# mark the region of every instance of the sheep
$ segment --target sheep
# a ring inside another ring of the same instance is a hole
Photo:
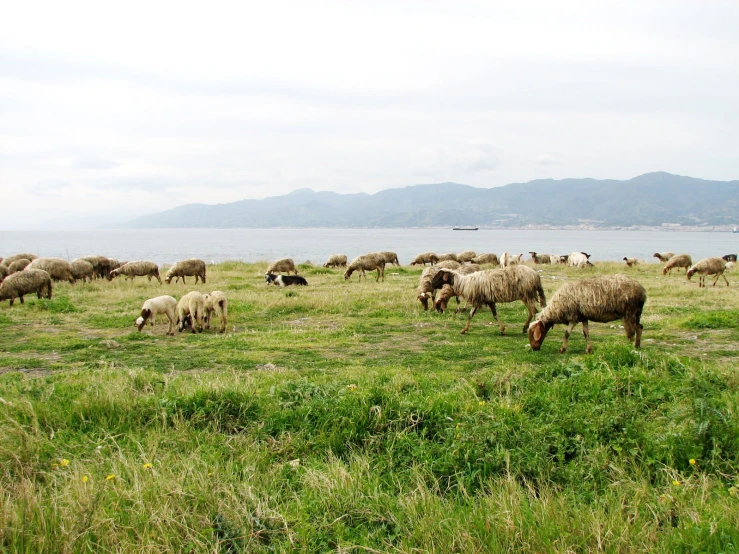
[[[2,282],[8,274],[8,268],[5,268],[7,267],[1,264],[0,265],[0,282]]]
[[[623,257],[623,261],[625,261],[627,267],[632,267],[638,265],[639,265],[640,261],[636,258],[630,257]]]
[[[685,268],[686,273],[692,264],[692,260],[690,255],[686,254],[680,254],[678,255],[673,255],[667,262],[663,269],[663,275],[670,273],[673,268]]]
[[[221,324],[219,332],[224,333],[227,325],[228,307],[228,302],[225,294],[220,291],[214,291],[204,296],[204,316],[206,329],[210,329],[210,323],[212,316],[214,313],[219,316],[220,322]]]
[[[16,254],[2,260],[1,264],[8,267],[15,261],[21,259],[27,259],[32,261],[38,257],[36,255],[28,253],[19,253],[21,254]]]
[[[722,260],[723,259],[728,262],[736,262],[737,260],[737,254],[729,254],[722,256]]]
[[[122,261],[122,262],[116,259],[109,259],[110,265],[110,271],[117,269],[129,262],[127,261]]]
[[[659,253],[659,252],[653,254],[653,257],[658,258],[658,260],[662,262],[666,262],[675,255],[673,252],[663,252]]]
[[[496,303],[503,303],[521,300],[528,309],[528,317],[522,331],[527,332],[529,323],[537,312],[536,305],[537,297],[541,306],[545,305],[546,301],[540,278],[537,272],[529,267],[522,265],[515,266],[477,272],[470,275],[464,275],[454,270],[441,269],[433,279],[431,284],[436,288],[440,288],[445,283],[449,283],[456,294],[472,304],[467,323],[460,333],[464,334],[468,332],[472,318],[477,310],[483,305],[489,306],[495,319],[499,323],[501,335],[505,333],[505,327],[497,316]]]
[[[177,322],[179,326],[178,331],[182,332],[186,325],[185,321],[187,316],[190,315],[192,333],[196,333],[196,323],[199,328],[199,332],[202,332],[204,326],[205,308],[205,297],[199,291],[191,291],[182,297],[177,304]]]
[[[705,287],[705,275],[716,275],[713,285],[714,287],[721,276],[729,287],[729,283],[724,274],[727,264],[725,259],[717,257],[703,259],[688,269],[686,273],[687,279],[691,279],[693,274],[699,273],[699,287]]]
[[[382,277],[383,282],[384,280],[385,261],[383,257],[376,253],[372,253],[360,256],[359,256],[352,260],[344,274],[345,281],[349,279],[354,271],[360,271],[359,281],[364,276],[366,281],[365,271],[377,270],[377,274],[376,283]]]
[[[725,270],[731,272],[733,272],[735,268],[736,264],[736,262],[730,261],[731,262],[727,262]]]
[[[460,301],[458,296],[453,291],[450,285],[446,284],[445,283],[436,299],[435,306],[437,312],[442,313],[446,310],[449,299],[455,297],[457,301],[457,308],[456,313],[460,312]],[[482,266],[472,263],[461,265],[461,267],[457,270],[464,275],[468,275],[483,270]]]
[[[504,252],[500,258],[500,263],[502,267],[509,267],[521,263],[522,259],[522,254],[514,255],[507,253],[509,252]]]
[[[485,253],[479,255],[472,259],[472,263],[478,264],[482,265],[483,264],[499,265],[499,261],[497,255],[493,253]]]
[[[32,269],[40,269],[48,272],[52,279],[56,281],[68,281],[73,285],[75,281],[71,269],[71,264],[64,259],[48,257],[49,258],[37,258],[31,261],[31,263],[26,266],[25,270]]]
[[[96,255],[98,256],[88,256],[79,258],[79,260],[83,260],[89,262],[93,267],[93,271],[96,278],[107,278],[110,272],[114,268],[110,259],[104,256]]]
[[[530,251],[531,256],[531,260],[536,264],[551,264],[550,255],[546,254],[538,254],[534,251]]]
[[[428,310],[428,299],[434,300],[434,293],[435,291],[431,282],[434,275],[442,268],[451,269],[457,269],[462,266],[459,262],[452,260],[444,260],[433,266],[427,268],[422,272],[417,289],[417,298],[424,307],[424,311]]]
[[[140,315],[135,322],[139,332],[144,328],[146,321],[150,319],[150,324],[154,327],[156,315],[163,314],[168,318],[169,326],[166,335],[174,336],[175,317],[177,302],[172,296],[164,295],[146,300],[142,307]]]
[[[299,274],[295,266],[294,261],[290,258],[285,258],[273,262],[269,265],[265,274],[274,273],[287,273],[288,275],[292,272]]]
[[[437,258],[438,262],[436,263],[443,261],[451,261],[460,262],[456,253],[446,253],[444,254],[438,255]]]
[[[186,283],[185,276],[194,276],[196,285],[199,278],[203,284],[206,282],[206,265],[204,261],[199,259],[189,259],[176,262],[173,266],[169,268],[165,276],[164,281],[169,285],[174,277],[176,284],[181,277],[184,285]]]
[[[567,256],[567,265],[571,267],[575,267],[580,268],[590,266],[592,267],[593,265],[589,260],[590,255],[586,253],[582,252],[573,252]]]
[[[133,262],[128,262],[116,269],[109,272],[107,278],[110,282],[115,278],[121,275],[126,275],[126,280],[130,279],[132,280],[138,276],[146,276],[150,282],[153,276],[162,284],[157,264],[150,261],[135,261]]]
[[[388,264],[392,264],[396,266],[400,266],[399,260],[397,255],[395,252],[387,251],[377,252],[384,260],[386,265]]]
[[[7,267],[3,266],[6,270],[8,275],[15,273],[19,271],[23,271],[31,262],[31,260],[25,258],[21,258],[14,261]]]
[[[11,307],[16,297],[20,299],[21,304],[25,304],[23,296],[27,294],[36,293],[39,299],[43,298],[52,299],[52,284],[50,274],[44,270],[32,268],[20,271],[6,277],[0,284],[0,301],[8,299]]]
[[[568,263],[569,259],[569,255],[558,255],[560,256],[556,256],[556,263],[565,265]]]
[[[566,283],[555,292],[549,302],[529,328],[529,341],[533,350],[539,350],[548,331],[557,323],[569,324],[564,335],[564,341],[559,352],[565,353],[569,337],[576,324],[582,322],[583,332],[587,342],[586,353],[592,352],[588,323],[590,321],[605,323],[622,318],[627,338],[630,342],[633,338],[635,348],[639,348],[643,327],[639,322],[647,297],[646,290],[638,281],[622,274],[596,277]]]
[[[335,254],[331,255],[323,265],[324,268],[346,267],[347,263],[347,256],[343,254]]]
[[[461,263],[465,263],[470,262],[476,257],[476,253],[473,251],[465,251],[459,254],[458,253],[457,260]]]
[[[424,265],[428,262],[433,266],[439,261],[438,257],[435,253],[431,252],[426,252],[416,256],[410,264],[411,266],[416,265]]]
[[[78,259],[71,262],[71,272],[74,279],[86,282],[87,280],[92,281],[95,275],[94,265],[87,261],[82,259]]]

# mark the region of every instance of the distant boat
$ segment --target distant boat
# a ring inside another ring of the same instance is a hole
[[[733,229],[733,233],[739,233],[739,229],[738,227],[734,227]]]
[[[458,227],[453,227],[453,230],[458,231],[476,231],[480,228],[477,227],[467,226],[456,226]]]

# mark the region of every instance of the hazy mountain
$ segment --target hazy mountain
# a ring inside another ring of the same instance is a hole
[[[734,225],[739,219],[739,181],[710,181],[656,172],[642,175],[626,181],[585,179],[539,180],[492,188],[479,188],[453,183],[418,185],[381,191],[375,194],[343,194],[300,189],[286,195],[257,200],[246,200],[220,205],[192,204],[137,218],[121,226],[130,228],[172,228],[195,227],[225,228],[314,227],[411,227],[469,225],[509,227],[539,224],[562,226],[586,223],[603,227],[672,223],[686,225]]]

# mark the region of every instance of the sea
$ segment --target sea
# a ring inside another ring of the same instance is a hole
[[[428,251],[442,253],[472,250],[478,253],[523,253],[526,260],[530,251],[561,255],[580,250],[591,254],[591,261],[619,261],[625,256],[656,263],[655,252],[689,253],[695,260],[711,256],[721,256],[739,251],[739,235],[728,232],[625,230],[513,230],[487,229],[456,231],[448,228],[372,229],[289,229],[115,229],[40,231],[0,231],[0,258],[21,252],[28,252],[47,257],[59,257],[69,260],[88,255],[103,255],[120,260],[151,260],[161,265],[189,258],[200,258],[207,262],[240,261],[248,262],[267,261],[289,257],[300,263],[308,261],[320,265],[332,254],[345,254],[349,258],[372,251],[389,250],[397,253],[402,264],[408,264],[417,254]]]

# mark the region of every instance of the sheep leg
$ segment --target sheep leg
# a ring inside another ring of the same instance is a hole
[[[528,317],[523,327],[522,333],[526,334],[528,332],[528,328],[531,321],[537,312],[534,301],[529,302],[525,303],[528,311]]]
[[[568,344],[568,340],[573,330],[577,323],[578,322],[572,322],[567,326],[569,327],[565,330],[564,339],[562,346],[559,351],[560,353],[564,353],[566,350]]]
[[[721,277],[725,280],[727,286],[729,286],[729,285],[728,281],[723,273],[721,273]]]
[[[500,320],[497,314],[497,312],[496,307],[494,302],[491,302],[487,304],[490,308],[492,313],[495,320],[499,325],[500,331],[502,335],[505,334],[505,327]]]
[[[636,326],[636,336],[635,340],[634,345],[636,349],[640,348],[641,334],[642,336],[643,327],[640,323],[636,323],[635,328]]]
[[[472,309],[470,311],[468,319],[466,326],[462,329],[461,334],[466,334],[469,329],[471,322],[472,319],[477,310],[477,306],[473,305]]]
[[[166,315],[169,321],[169,324],[168,329],[166,335],[173,336],[174,336],[174,329],[175,323],[173,314],[169,312],[166,312]]]
[[[184,275],[182,276],[183,284],[186,284],[186,279]],[[197,284],[197,281],[196,282]]]
[[[592,348],[590,338],[588,322],[587,320],[586,320],[582,322],[583,333],[585,338],[586,338],[586,353],[589,354],[592,352]]]

